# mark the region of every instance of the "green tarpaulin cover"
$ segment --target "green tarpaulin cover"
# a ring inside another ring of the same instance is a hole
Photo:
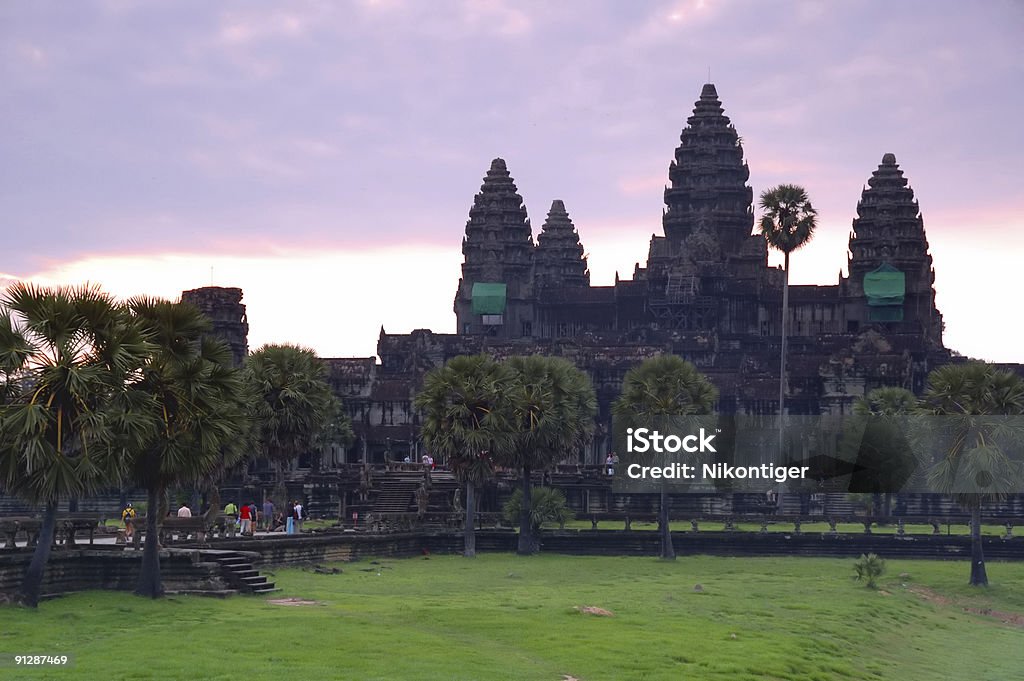
[[[503,283],[478,283],[473,284],[471,295],[472,299],[472,313],[484,315],[500,315],[504,313],[506,306],[506,298],[507,286]]]
[[[879,306],[869,308],[869,320],[879,322],[894,322],[903,320],[903,310],[902,306]]]
[[[864,292],[867,297],[869,306],[903,306],[906,289],[905,274],[887,263],[864,275],[863,286]]]

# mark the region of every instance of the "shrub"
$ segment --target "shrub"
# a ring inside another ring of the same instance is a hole
[[[532,487],[531,492],[531,523],[534,529],[539,529],[544,522],[557,522],[560,526],[573,517],[573,513],[567,508],[564,494],[557,489],[546,487]],[[522,490],[518,487],[503,507],[503,516],[508,523],[514,526],[519,523],[522,504]]]
[[[855,563],[854,568],[856,574],[854,578],[859,581],[866,581],[867,588],[876,588],[877,584],[877,578],[881,576],[885,571],[885,561],[872,552],[866,555],[863,554]]]

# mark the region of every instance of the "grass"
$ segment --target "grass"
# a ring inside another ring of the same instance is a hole
[[[34,679],[297,679],[539,679],[667,679],[828,681],[832,680],[979,681],[1022,678],[1024,628],[964,610],[1024,613],[1024,564],[990,562],[991,588],[979,591],[966,586],[968,567],[964,562],[891,561],[877,591],[852,581],[852,559],[683,557],[671,564],[653,558],[538,556],[527,558],[491,553],[472,560],[449,556],[344,564],[342,574],[322,575],[299,569],[279,569],[274,576],[282,591],[271,597],[316,600],[316,605],[288,607],[269,604],[264,597],[173,597],[153,602],[118,592],[89,592],[44,602],[37,612],[7,606],[0,609],[0,653],[74,654],[75,666],[67,669],[0,669],[0,677]],[[613,618],[580,614],[574,607],[590,605],[613,611]]]

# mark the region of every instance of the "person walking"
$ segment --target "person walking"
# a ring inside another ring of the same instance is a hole
[[[240,510],[240,534],[243,536],[252,535],[252,516],[251,514],[252,508],[251,504],[243,504]]]
[[[123,510],[121,515],[122,521],[125,527],[125,545],[132,543],[134,535],[134,520],[136,517],[136,512],[132,504],[129,502]]]
[[[239,512],[237,505],[230,501],[224,508],[226,534],[230,538],[234,538],[236,535],[236,530]]]
[[[304,508],[300,500],[296,500],[294,506],[296,532],[301,534],[304,518],[305,520],[304,512]]]
[[[273,528],[274,506],[272,499],[268,498],[263,502],[262,509],[262,517],[264,529],[270,532]]]
[[[295,525],[294,502],[289,501],[286,508],[286,534],[290,535],[295,533]]]

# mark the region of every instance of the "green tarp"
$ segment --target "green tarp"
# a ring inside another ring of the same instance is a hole
[[[472,313],[483,315],[500,315],[504,313],[506,306],[507,285],[503,283],[482,283],[478,282],[473,284],[471,295],[472,299]]]
[[[863,287],[869,307],[903,306],[906,289],[906,278],[903,272],[886,263],[873,271],[864,275]]]

